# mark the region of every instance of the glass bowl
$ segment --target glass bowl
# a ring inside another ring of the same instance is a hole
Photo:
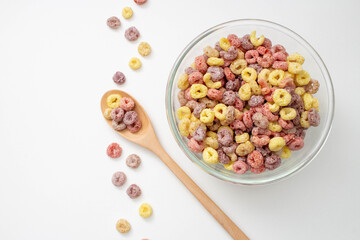
[[[334,94],[333,85],[330,76],[324,63],[318,54],[309,43],[300,36],[291,30],[285,27],[275,23],[263,20],[251,19],[241,19],[220,24],[209,29],[199,35],[185,47],[177,59],[170,73],[167,85],[166,94],[166,106],[168,121],[173,134],[178,144],[188,157],[191,160],[208,173],[218,178],[229,182],[247,185],[259,185],[278,181],[295,173],[309,164],[316,156],[325,143],[330,131],[332,124],[334,112]],[[306,132],[305,145],[301,150],[293,152],[291,157],[282,161],[282,164],[277,169],[271,171],[267,170],[260,174],[254,174],[249,171],[242,175],[237,174],[232,171],[227,170],[220,164],[209,164],[204,161],[201,154],[197,154],[191,151],[187,146],[188,139],[180,135],[178,127],[178,121],[176,117],[176,111],[180,106],[177,99],[177,94],[179,90],[177,87],[177,80],[187,67],[190,66],[196,56],[203,54],[203,48],[208,45],[213,46],[221,37],[225,37],[231,33],[241,36],[248,34],[256,29],[258,35],[263,35],[271,40],[273,44],[280,44],[284,46],[289,53],[297,52],[301,54],[305,57],[304,69],[310,73],[311,77],[318,80],[320,84],[320,90],[314,95],[319,99],[321,123],[318,127],[313,127]]]

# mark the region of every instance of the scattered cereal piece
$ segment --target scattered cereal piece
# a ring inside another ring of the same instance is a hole
[[[131,227],[130,223],[127,220],[123,219],[119,219],[116,224],[116,229],[121,233],[126,233],[130,231]]]
[[[113,80],[115,83],[120,85],[125,83],[126,79],[125,75],[121,72],[117,71],[113,76]]]
[[[122,172],[118,171],[120,172],[115,172],[112,177],[112,182],[115,186],[119,187],[123,185],[126,181],[127,178],[124,172]]]
[[[126,192],[130,198],[134,199],[135,198],[139,197],[141,194],[141,190],[138,185],[135,184],[131,184],[126,191]]]
[[[104,114],[103,114],[106,119],[111,120],[112,119],[111,116],[112,108],[107,108],[106,110],[105,108]]]
[[[126,28],[125,34],[125,38],[130,41],[134,41],[137,40],[140,35],[139,31],[135,28],[137,27],[131,27],[127,29]]]
[[[141,56],[148,56],[151,52],[151,47],[148,43],[144,42],[141,42],[138,47],[138,51]]]
[[[107,19],[107,24],[110,28],[115,29],[119,28],[121,24],[120,19],[114,16]]]
[[[151,216],[152,212],[152,208],[148,203],[145,203],[141,204],[141,205],[139,209],[139,215],[144,218],[147,218]]]
[[[116,158],[120,157],[122,153],[122,149],[119,145],[118,143],[112,143],[108,146],[107,151],[107,155],[112,158]]]
[[[138,155],[134,154],[129,155],[126,159],[126,165],[131,168],[138,168],[141,163],[141,159]]]
[[[134,57],[130,59],[129,64],[130,68],[133,68],[131,69],[136,70],[140,68],[141,67],[141,63],[140,59],[139,59],[135,57]]]
[[[123,8],[122,12],[122,16],[126,19],[127,19],[131,18],[133,14],[133,10],[129,7],[124,7],[126,8]]]
[[[148,0],[134,0],[135,3],[139,5],[145,4],[147,1]]]

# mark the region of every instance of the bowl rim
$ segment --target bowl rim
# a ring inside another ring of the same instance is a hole
[[[189,159],[204,171],[213,176],[224,181],[244,185],[263,185],[278,182],[286,179],[303,169],[312,162],[319,153],[325,144],[328,138],[332,128],[335,109],[335,95],[332,80],[328,70],[323,60],[314,48],[303,38],[299,34],[284,26],[268,20],[247,18],[245,19],[237,19],[224,22],[209,28],[198,35],[189,43],[184,48],[176,59],[171,69],[166,87],[165,104],[168,122],[172,133],[177,143],[181,149]],[[176,122],[172,115],[172,105],[171,103],[174,96],[171,95],[173,82],[174,82],[176,73],[182,61],[188,52],[201,40],[210,34],[219,29],[238,22],[251,22],[262,23],[267,25],[271,25],[293,35],[303,42],[305,46],[315,59],[321,70],[328,88],[329,107],[328,112],[329,114],[326,123],[324,136],[320,139],[321,143],[313,153],[307,158],[309,159],[297,167],[288,170],[283,173],[279,174],[275,177],[268,179],[249,180],[243,179],[235,179],[230,176],[225,176],[220,172],[209,167],[204,162],[192,157],[190,151],[185,144],[177,130]]]

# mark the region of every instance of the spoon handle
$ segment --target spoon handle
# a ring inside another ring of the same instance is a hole
[[[231,236],[234,240],[250,240],[236,225],[200,188],[177,164],[165,151],[160,144],[156,144],[151,150],[159,157],[176,176],[187,188],[209,212],[223,227]]]

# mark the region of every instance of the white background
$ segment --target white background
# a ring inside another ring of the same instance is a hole
[[[360,26],[360,1],[302,1],[298,3],[287,1],[234,1],[184,0],[180,1],[150,0],[146,5],[138,6],[129,0],[95,1],[84,0],[40,1],[0,0],[0,239],[8,240],[85,239],[204,239],[221,240],[231,238],[154,154],[121,138],[106,125],[100,113],[100,98],[106,90],[117,88],[127,91],[137,98],[148,112],[162,144],[174,159],[251,239],[289,240],[316,239],[360,239],[360,203],[359,106]],[[276,22],[290,28],[305,38],[318,52],[326,64],[333,79],[336,95],[336,112],[332,131],[325,146],[312,164],[291,178],[275,184],[257,187],[246,187],[223,182],[208,175],[187,159],[172,137],[165,113],[165,87],[171,66],[184,46],[201,32],[216,24],[237,18],[260,18]],[[136,48],[140,41],[148,41],[154,49],[150,57],[142,58],[143,66],[138,72],[131,71],[127,65],[129,57],[138,56]],[[115,160],[108,158],[104,152],[110,142],[118,142],[124,149],[122,158]],[[128,183],[119,189],[111,185],[111,174],[118,170],[126,171]],[[127,169],[124,159],[130,153],[138,153],[144,162],[138,170]],[[121,236],[114,228],[117,218],[127,218],[133,226],[130,233]],[[140,199],[132,200],[124,192],[130,183],[137,183],[144,191]],[[141,38],[132,44],[123,37],[125,29],[133,25],[141,31]],[[138,217],[138,207],[143,201],[153,205],[154,213],[148,220]],[[106,19],[112,15],[120,16],[122,27],[114,32],[106,26]],[[121,70],[127,75],[127,83],[119,88],[112,81],[113,72]],[[121,17],[121,9],[128,5],[134,9],[134,17],[127,21]]]

